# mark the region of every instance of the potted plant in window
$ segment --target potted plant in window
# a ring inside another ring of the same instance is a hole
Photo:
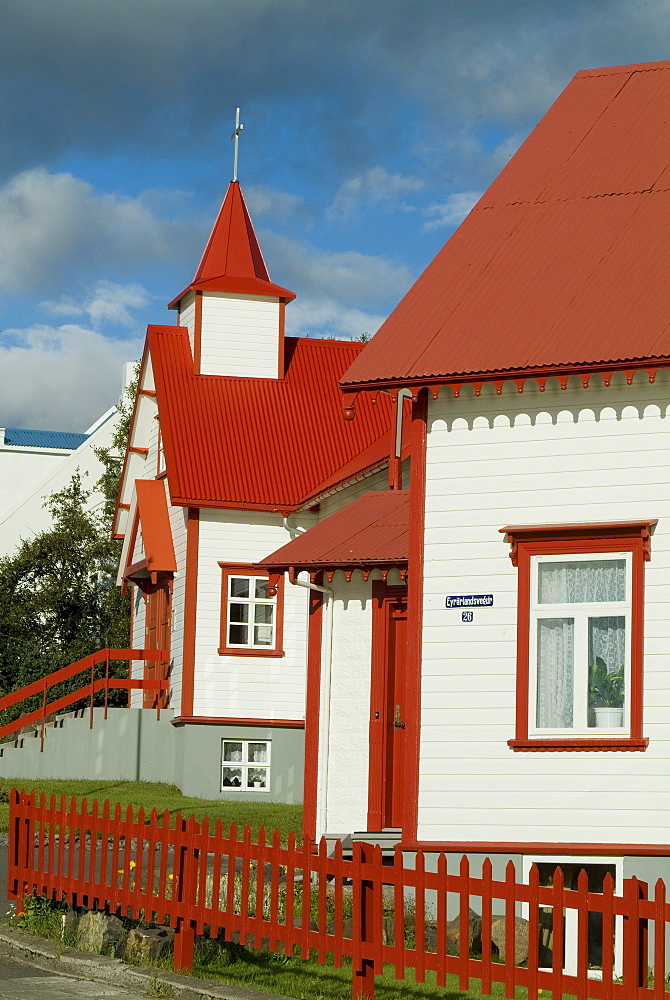
[[[624,665],[613,671],[608,671],[607,665],[601,657],[596,657],[595,662],[590,668],[589,675],[589,705],[594,710],[596,727],[601,728],[621,728],[623,724],[624,682]]]

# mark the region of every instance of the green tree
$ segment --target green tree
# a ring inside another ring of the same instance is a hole
[[[115,511],[121,472],[130,429],[139,376],[140,363],[135,367],[134,378],[125,390],[124,397],[119,407],[117,419],[109,447],[94,449],[95,455],[101,463],[104,470],[96,485],[104,497],[103,515],[110,533]]]
[[[104,499],[101,512],[91,510],[88,502],[92,491],[85,488],[78,472],[67,486],[44,501],[52,516],[52,527],[21,543],[14,553],[0,559],[0,695],[6,694],[104,647],[129,647],[129,598],[115,584],[122,543],[111,539],[111,528],[137,384],[137,379],[126,389],[126,398],[120,408],[110,447],[95,450],[104,472],[96,484]],[[54,697],[83,684],[81,676],[69,682],[68,687],[54,691]],[[111,673],[127,674],[127,663],[118,663]],[[126,692],[116,692],[116,701],[124,702]]]
[[[5,694],[105,646],[127,647],[129,638],[129,609],[127,596],[122,597],[116,583],[120,543],[110,540],[105,517],[87,509],[89,494],[77,473],[66,488],[46,500],[53,519],[52,528],[22,542],[14,554],[0,560],[0,693]]]

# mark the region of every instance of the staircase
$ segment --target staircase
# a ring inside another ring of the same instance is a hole
[[[12,721],[0,726],[0,744],[8,737],[26,730],[36,736],[39,730],[40,751],[44,750],[44,741],[48,723],[54,723],[60,719],[62,710],[79,702],[88,701],[89,729],[94,725],[96,695],[101,695],[104,721],[108,718],[109,691],[114,690],[127,690],[129,694],[133,690],[152,692],[158,720],[169,688],[167,677],[168,652],[164,650],[141,650],[106,648],[96,652],[31,683],[0,699],[0,713],[24,702],[27,709],[39,697],[41,701],[41,707],[31,709]],[[158,665],[153,667],[152,672],[165,675],[163,677],[147,676],[140,678],[117,678],[111,676],[111,664],[115,661],[127,661],[129,665],[138,660]],[[49,702],[49,690],[72,680],[81,674],[86,674],[86,683]]]

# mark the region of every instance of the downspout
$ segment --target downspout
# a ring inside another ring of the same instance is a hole
[[[332,588],[313,583],[298,580],[293,572],[289,572],[289,580],[294,585],[324,594],[327,599],[325,621],[325,639],[322,646],[319,718],[318,785],[316,820],[317,839],[326,832],[327,794],[329,759],[329,737],[333,624],[334,592]]]
[[[290,536],[292,541],[297,535],[304,534],[307,529],[295,526],[290,525],[289,520],[289,516],[282,516],[283,526]]]

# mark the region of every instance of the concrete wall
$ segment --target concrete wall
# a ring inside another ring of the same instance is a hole
[[[37,779],[91,779],[158,782],[177,785],[185,795],[209,799],[298,803],[302,801],[303,788],[304,734],[302,729],[271,729],[264,727],[203,725],[172,725],[173,711],[165,710],[158,721],[153,710],[111,708],[105,722],[102,709],[94,709],[94,726],[90,730],[88,711],[79,716],[67,716],[55,727],[47,727],[44,751],[40,752],[40,735],[24,737],[17,746],[5,743],[0,749],[0,780],[5,783],[21,779],[27,783]],[[221,791],[221,759],[223,738],[246,740],[271,740],[270,784],[267,790],[253,792]]]
[[[175,733],[175,782],[186,794],[212,799],[238,801],[301,803],[303,796],[304,756],[304,731],[300,729],[286,729],[252,726],[180,725],[173,728]],[[232,790],[222,791],[220,786],[222,739],[255,740],[271,740],[270,788],[266,791],[247,792]]]
[[[159,722],[153,710],[110,708],[105,722],[102,708],[94,710],[94,727],[90,729],[88,711],[79,717],[67,716],[55,727],[47,727],[43,753],[41,752],[39,735],[23,738],[17,747],[5,743],[0,750],[0,778],[5,779],[23,778],[124,780],[174,783],[175,730],[171,723],[172,712],[163,711]]]

